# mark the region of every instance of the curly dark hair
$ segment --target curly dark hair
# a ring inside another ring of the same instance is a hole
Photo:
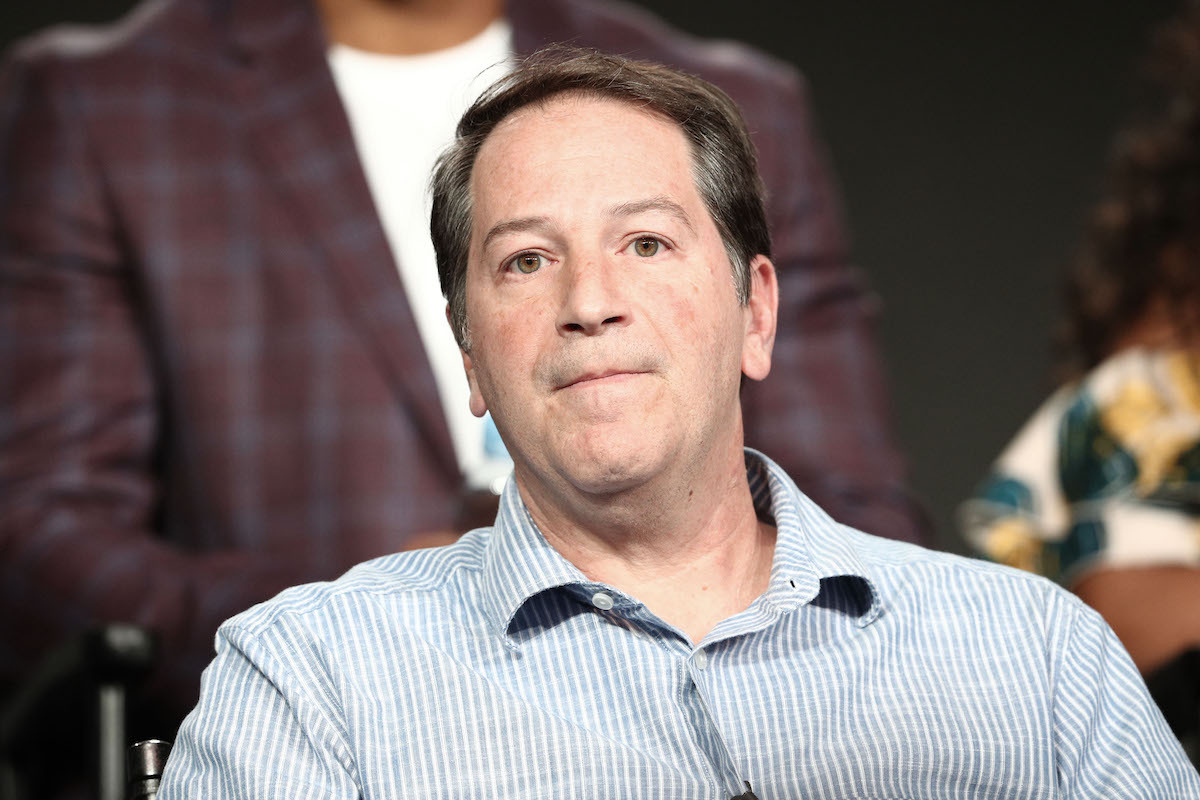
[[[1123,338],[1156,302],[1168,308],[1172,325],[1182,333],[1192,333],[1200,313],[1200,2],[1191,0],[1180,13],[1155,30],[1145,68],[1147,91],[1144,106],[1116,136],[1106,167],[1104,195],[1091,214],[1086,233],[1067,272],[1064,290],[1065,317],[1058,336],[1060,369],[1064,378],[1076,378],[1115,352]]]

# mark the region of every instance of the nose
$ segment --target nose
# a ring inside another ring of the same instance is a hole
[[[611,328],[627,325],[631,320],[631,313],[627,303],[626,293],[617,272],[601,259],[581,259],[569,264],[561,272],[564,282],[557,329],[563,334],[597,335]]]

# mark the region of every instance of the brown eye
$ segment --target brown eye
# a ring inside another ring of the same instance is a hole
[[[643,238],[635,240],[634,249],[636,254],[642,257],[651,257],[657,254],[661,243],[657,240],[652,238]]]
[[[537,271],[543,264],[543,257],[535,253],[525,253],[515,257],[511,263],[516,270],[524,274],[530,274]]]

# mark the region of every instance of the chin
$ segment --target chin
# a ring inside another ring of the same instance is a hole
[[[588,436],[566,452],[567,478],[579,491],[597,495],[611,495],[641,486],[665,470],[670,460],[666,444],[642,430],[631,431],[625,436],[614,436],[610,430],[603,436]]]
[[[649,477],[644,471],[633,469],[628,465],[610,464],[602,465],[596,464],[586,473],[573,472],[567,475],[569,482],[581,493],[598,497],[613,496],[643,485]]]

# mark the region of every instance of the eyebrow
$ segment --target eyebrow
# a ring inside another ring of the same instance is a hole
[[[493,226],[488,232],[483,240],[482,247],[486,249],[491,241],[501,236],[512,233],[519,233],[533,230],[541,232],[552,231],[557,228],[547,216],[532,216],[502,221]]]
[[[682,206],[666,196],[657,196],[648,199],[619,204],[610,208],[608,213],[612,216],[621,217],[632,216],[648,212],[662,212],[674,218],[694,233],[695,229],[690,218]]]
[[[627,217],[649,212],[662,212],[674,218],[694,233],[695,229],[689,217],[683,207],[666,196],[657,196],[648,199],[628,202],[612,206],[608,209],[608,214],[613,217]],[[485,248],[495,239],[508,234],[531,231],[548,232],[557,230],[557,226],[550,218],[543,216],[530,216],[502,221],[493,226],[484,237],[482,247]]]

